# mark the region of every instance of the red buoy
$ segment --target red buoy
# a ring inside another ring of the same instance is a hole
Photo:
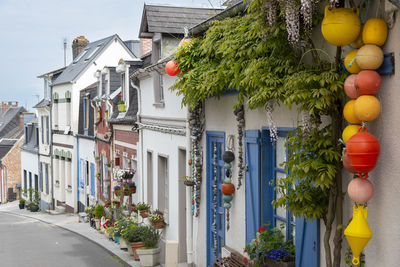
[[[178,63],[176,61],[170,60],[166,65],[165,70],[167,74],[171,76],[175,76],[180,70],[178,66]]]
[[[359,72],[355,80],[355,86],[357,90],[359,95],[375,95],[379,90],[381,86],[381,78],[379,74],[376,71],[372,70],[364,70],[360,72]]]
[[[357,171],[352,168],[350,162],[350,160],[347,154],[348,153],[345,153],[342,158],[344,168],[351,173],[357,173]]]
[[[363,128],[361,126],[358,132],[358,133],[352,136],[347,142],[346,148],[346,152],[349,158],[351,167],[358,172],[361,179],[365,179],[368,177],[368,173],[375,168],[380,152],[380,145],[377,139],[373,135],[369,134],[367,129],[365,127],[363,132],[359,131]]]
[[[178,46],[179,47],[184,44],[187,43],[191,42],[193,39],[194,38],[185,38],[181,40]]]
[[[357,77],[357,74],[352,74],[345,80],[344,85],[344,89],[345,93],[349,98],[354,99],[358,97],[359,96],[357,90],[355,86],[355,81]]]

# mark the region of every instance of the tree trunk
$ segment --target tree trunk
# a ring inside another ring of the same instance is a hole
[[[336,167],[337,170],[335,179],[336,189],[336,211],[335,209],[336,217],[336,227],[334,239],[333,267],[340,267],[341,259],[341,254],[343,235],[343,203],[342,180],[342,164],[339,160]],[[341,135],[343,128],[343,124],[342,113],[343,106],[341,101],[338,101],[336,105],[336,111],[332,116],[332,124],[334,128],[334,144],[338,152],[341,153],[341,145],[338,141]],[[338,64],[341,60],[341,47],[337,47],[336,61]]]

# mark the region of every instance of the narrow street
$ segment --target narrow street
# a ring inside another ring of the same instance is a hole
[[[1,266],[14,267],[23,267],[27,266],[32,267],[38,266],[42,267],[81,266],[123,266],[115,259],[103,248],[76,234],[56,226],[33,219],[2,212],[0,212],[0,250]]]

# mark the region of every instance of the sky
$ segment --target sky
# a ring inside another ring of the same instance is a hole
[[[63,40],[67,39],[67,65],[71,62],[72,56],[71,43],[75,37],[83,35],[91,42],[117,33],[124,40],[138,39],[138,34],[144,3],[193,7],[217,7],[224,1],[220,0],[105,0],[0,0],[0,101],[17,101],[29,111],[34,111],[33,107],[43,96],[43,80],[36,77],[64,66],[64,57]]]

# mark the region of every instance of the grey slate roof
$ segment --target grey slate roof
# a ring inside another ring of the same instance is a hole
[[[97,56],[101,54],[112,41],[116,39],[120,41],[120,42],[126,49],[130,53],[134,56],[131,51],[119,37],[117,34],[113,35],[97,41],[89,43],[85,48],[76,58],[61,74],[54,82],[53,85],[63,84],[75,81],[83,71],[87,69],[90,65],[97,57]]]
[[[142,19],[139,34],[139,38],[148,38],[150,33],[167,33],[184,34],[184,27],[186,26],[190,28],[202,22],[222,11],[224,9],[216,8],[194,8],[170,6],[152,5],[144,5]]]
[[[43,78],[47,76],[51,75],[53,76],[61,73],[66,67],[62,67],[62,68],[57,69],[43,74],[36,77],[39,78]]]
[[[39,103],[34,106],[33,108],[44,108],[50,106],[51,103],[50,100],[46,99],[42,99]]]
[[[0,159],[2,159],[11,149],[18,140],[16,139],[0,139]]]
[[[10,138],[15,136],[20,130],[20,123],[19,125],[20,117],[20,113],[22,112],[26,112],[25,108],[21,107],[10,107],[0,118],[0,138]]]

